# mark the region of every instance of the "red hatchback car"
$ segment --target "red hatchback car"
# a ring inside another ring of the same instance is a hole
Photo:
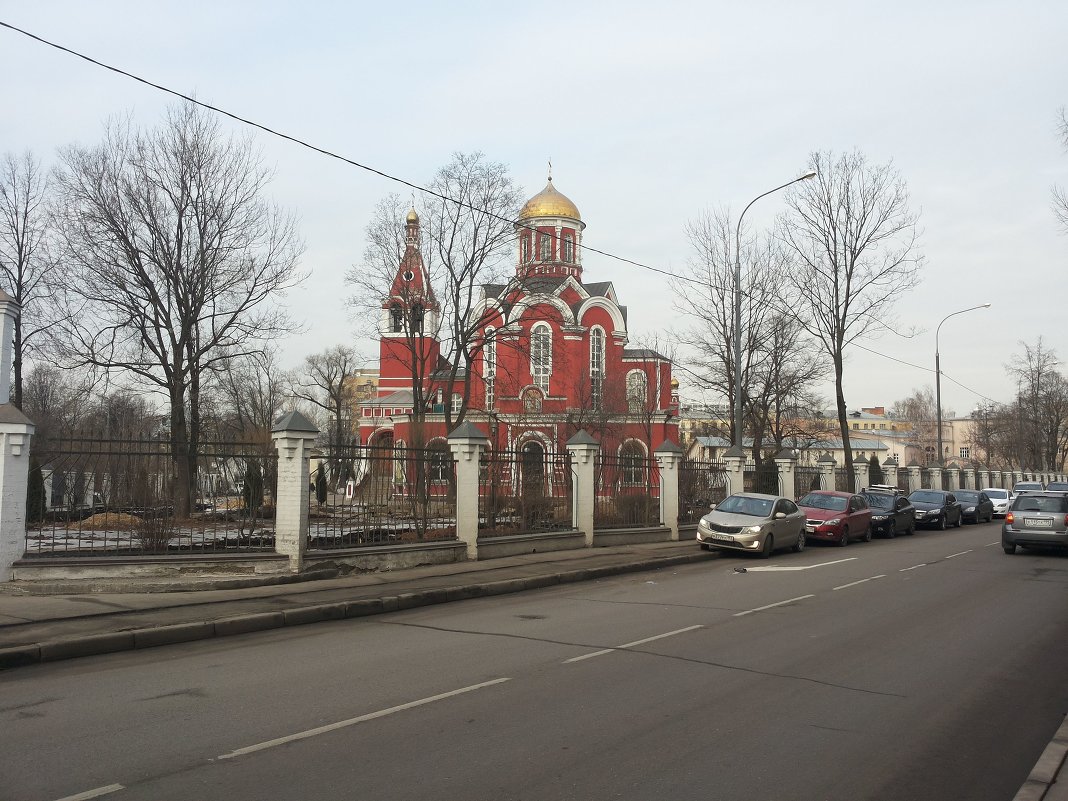
[[[868,542],[872,539],[871,510],[866,500],[860,495],[852,493],[833,491],[812,491],[798,501],[798,505],[806,516],[806,539],[831,541],[841,546],[847,545],[850,540],[861,538]]]

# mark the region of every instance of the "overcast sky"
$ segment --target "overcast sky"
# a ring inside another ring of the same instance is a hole
[[[549,157],[556,186],[580,207],[589,245],[673,271],[691,258],[683,226],[701,210],[723,206],[736,212],[755,196],[800,174],[811,150],[860,150],[874,163],[894,160],[920,213],[925,268],[922,283],[899,304],[897,330],[921,329],[911,340],[888,333],[864,345],[928,371],[853,349],[848,359],[845,389],[849,407],[888,405],[920,386],[933,385],[934,327],[949,312],[990,301],[994,307],[955,317],[942,328],[943,407],[965,414],[982,399],[949,379],[999,401],[1010,400],[1015,388],[1003,371],[1020,346],[1041,336],[1068,361],[1066,314],[1068,242],[1049,208],[1052,185],[1068,185],[1068,157],[1057,135],[1058,110],[1068,102],[1068,4],[1062,0],[875,2],[482,3],[240,2],[3,2],[0,20],[413,182],[425,183],[453,152],[478,150],[507,165],[529,196],[542,189]],[[282,365],[295,367],[308,354],[345,341],[375,358],[378,347],[355,337],[343,274],[360,257],[368,215],[378,199],[403,186],[260,134],[265,157],[277,169],[271,195],[300,216],[310,279],[289,297],[294,317],[308,328],[283,344]],[[0,151],[31,150],[50,165],[58,146],[99,142],[105,118],[128,113],[145,126],[157,123],[172,97],[0,28],[0,74],[4,74]],[[672,295],[662,276],[587,253],[583,273],[587,281],[612,280],[629,313],[632,341],[673,325]],[[774,194],[755,205],[745,219],[756,229],[770,225],[783,204]],[[831,404],[833,382],[822,389]]]

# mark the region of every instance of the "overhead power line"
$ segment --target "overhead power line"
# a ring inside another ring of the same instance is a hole
[[[183,93],[44,38],[26,30],[0,20],[0,26],[20,34],[47,46],[68,54],[92,64],[239,122],[327,157],[357,168],[446,202],[487,215],[497,220],[533,231],[537,229],[520,221],[506,218],[469,203],[443,194],[427,187],[319,146],[217,106],[205,102]],[[583,243],[583,249],[605,257],[684,282],[705,286],[706,282],[701,279],[685,276],[603,250]],[[854,343],[854,346],[868,352],[917,369],[933,372],[932,370]],[[997,403],[993,399],[960,383],[943,372],[942,375],[955,384],[979,397]]]

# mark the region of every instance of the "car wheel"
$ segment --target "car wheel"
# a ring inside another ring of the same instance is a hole
[[[766,535],[760,555],[760,559],[769,559],[774,549],[774,536],[770,533]]]
[[[870,523],[864,533],[864,542],[871,542],[873,537],[872,527]]]
[[[947,523],[946,518],[943,514],[938,520],[938,529],[944,532],[947,528]]]
[[[915,520],[914,519],[910,521],[909,528],[905,532],[906,536],[911,536],[915,534],[916,528]]]
[[[1009,555],[1013,555],[1016,553],[1017,547],[1015,544],[1009,544],[1003,543],[1003,549],[1005,553]]]
[[[796,553],[800,553],[805,549],[806,543],[806,535],[803,525],[799,531],[798,538],[792,549]]]
[[[849,532],[848,527],[843,527],[842,533],[840,538],[837,543],[840,547],[844,547],[848,545],[849,541]]]
[[[955,527],[958,528],[962,527],[963,521],[963,512],[962,514],[958,516],[957,521],[956,519]]]
[[[886,533],[886,539],[894,539],[896,536],[896,522],[892,520],[889,523]]]

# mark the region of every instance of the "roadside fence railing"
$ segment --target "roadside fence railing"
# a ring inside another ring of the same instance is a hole
[[[573,481],[570,452],[554,453],[504,450],[484,452],[480,460],[479,487],[479,538],[486,538],[526,533],[573,530]]]
[[[594,481],[595,500],[594,505],[594,529],[653,527],[661,525],[659,497],[660,472],[655,458],[640,455],[599,453],[595,462]]]
[[[277,473],[275,448],[268,442],[202,442],[195,457],[174,453],[169,439],[115,439],[84,437],[60,437],[35,441],[27,507],[25,554],[26,558],[194,554],[274,550],[274,498]]]
[[[728,496],[728,478],[725,464],[720,462],[712,462],[684,459],[679,466],[679,523],[695,523],[708,512],[712,504],[718,503]]]
[[[455,462],[450,452],[443,447],[418,448],[348,445],[327,447],[311,460],[308,550],[348,548],[399,543],[456,539]]]

